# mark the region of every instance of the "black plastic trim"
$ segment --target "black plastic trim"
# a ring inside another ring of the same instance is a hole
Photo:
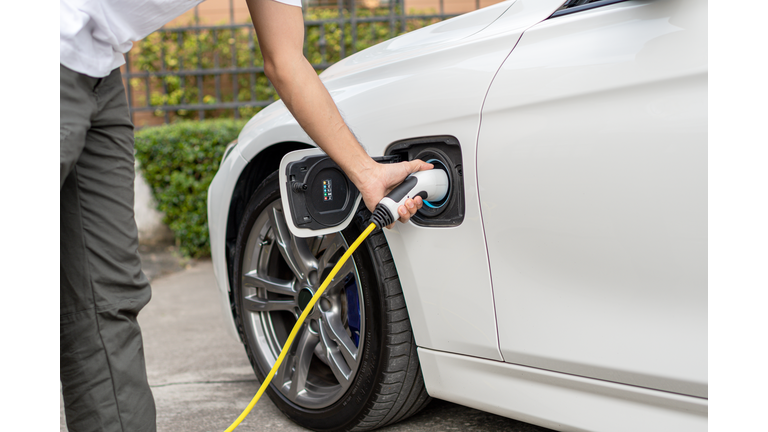
[[[581,5],[559,10],[553,13],[549,18],[553,18],[566,15],[583,11],[591,9],[605,6],[617,3],[628,1],[629,0],[603,0],[595,2]]]

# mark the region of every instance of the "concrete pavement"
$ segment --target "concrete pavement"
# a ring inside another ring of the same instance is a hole
[[[152,300],[138,316],[142,328],[149,381],[156,401],[158,431],[183,432],[224,431],[241,412],[259,388],[241,343],[228,335],[217,296],[211,261],[191,261],[184,270],[152,280],[153,294]],[[424,411],[405,421],[380,430],[390,432],[421,431],[489,431],[541,432],[545,429],[435,399]],[[292,423],[265,395],[237,430],[241,432],[256,431],[307,431]],[[61,407],[61,432],[66,431],[63,412]]]

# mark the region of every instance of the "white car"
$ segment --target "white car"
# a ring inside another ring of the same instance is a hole
[[[267,394],[291,420],[314,430],[368,430],[399,421],[419,411],[433,397],[558,430],[625,431],[705,431],[708,417],[707,305],[707,3],[696,0],[570,1],[558,0],[510,0],[400,36],[342,60],[320,75],[348,123],[371,156],[393,155],[428,160],[449,172],[451,188],[447,199],[424,208],[411,222],[374,233],[353,256],[310,316]],[[294,237],[286,227],[276,173],[283,154],[315,146],[280,101],[254,116],[228,151],[209,190],[208,206],[211,246],[218,287],[233,335],[241,339],[259,379],[270,369],[306,300],[361,229],[367,209],[342,233],[305,239]]]

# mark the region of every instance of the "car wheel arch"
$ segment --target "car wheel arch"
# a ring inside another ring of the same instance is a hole
[[[228,211],[225,240],[225,253],[229,286],[229,298],[231,311],[234,318],[236,314],[232,290],[233,276],[233,259],[238,229],[245,212],[248,201],[255,190],[271,173],[277,170],[284,155],[292,151],[315,147],[306,143],[294,141],[287,141],[270,145],[265,147],[251,158],[241,172],[233,190]]]

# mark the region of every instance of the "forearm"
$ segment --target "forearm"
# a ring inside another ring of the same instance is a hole
[[[270,78],[283,101],[305,131],[350,177],[353,182],[358,185],[364,180],[361,178],[374,162],[361,146],[344,121],[330,95],[307,60],[302,55],[288,71],[275,71]]]
[[[265,63],[265,72],[285,104],[304,130],[342,169],[360,191],[367,207],[372,211],[385,194],[412,172],[432,168],[432,165],[417,160],[387,165],[378,164],[366,153],[346,125],[329,93],[303,54],[304,24],[301,9],[270,0],[246,0],[251,14]],[[417,197],[398,209],[400,220],[405,223],[422,205],[421,197]]]
[[[265,72],[285,104],[304,130],[345,172],[356,185],[360,186],[366,179],[366,175],[376,164],[360,145],[343,120],[334,102],[313,68],[303,54],[303,42],[304,26],[300,8],[289,6],[269,0],[247,0],[264,58],[265,62]]]

